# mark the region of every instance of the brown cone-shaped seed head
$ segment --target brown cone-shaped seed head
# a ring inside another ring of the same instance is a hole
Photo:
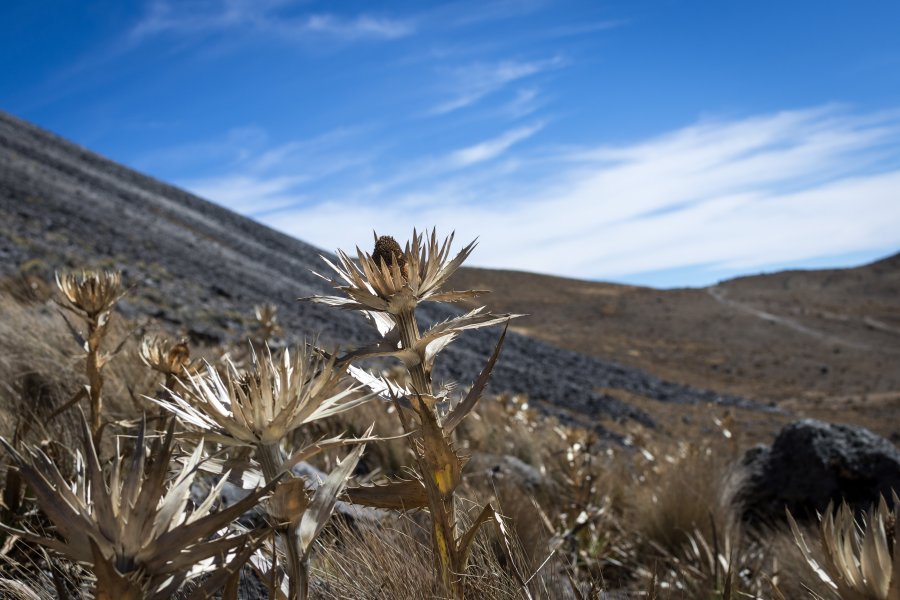
[[[376,265],[380,266],[383,264],[387,266],[394,264],[400,267],[401,271],[405,270],[406,261],[401,247],[397,241],[391,236],[382,236],[377,239],[372,257]]]

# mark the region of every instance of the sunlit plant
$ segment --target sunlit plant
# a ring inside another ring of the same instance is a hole
[[[77,454],[75,479],[67,482],[52,460],[40,449],[29,449],[26,457],[0,437],[0,442],[15,462],[37,499],[39,506],[55,527],[58,537],[48,537],[0,524],[3,529],[26,540],[46,547],[69,559],[87,566],[94,575],[93,596],[96,600],[166,600],[187,582],[205,576],[192,597],[199,598],[224,584],[248,558],[255,542],[251,534],[230,532],[226,526],[268,494],[272,486],[261,488],[229,507],[214,511],[224,479],[200,504],[188,510],[190,491],[202,456],[203,442],[199,443],[175,477],[168,475],[175,449],[173,420],[163,437],[156,436],[147,448],[144,421],[140,424],[130,457],[119,454],[113,459],[110,474],[106,476],[96,453],[89,426],[82,417],[83,453]]]
[[[183,391],[154,401],[179,417],[187,427],[226,447],[250,449],[253,461],[239,465],[246,477],[262,479],[269,484],[284,478],[265,507],[287,559],[288,578],[275,589],[293,600],[307,598],[309,582],[308,563],[312,544],[332,513],[337,499],[358,462],[368,435],[363,439],[330,438],[287,452],[284,444],[295,430],[313,422],[347,411],[371,399],[374,394],[349,381],[344,369],[310,345],[304,345],[291,352],[286,350],[274,358],[268,350],[261,358],[253,353],[251,369],[244,374],[230,362],[222,373],[209,365],[205,373],[188,374]],[[292,473],[291,467],[327,449],[350,444],[357,446],[311,494],[307,488],[313,484]],[[265,565],[264,581],[276,576],[274,559]]]
[[[494,315],[479,308],[437,324],[421,333],[415,310],[422,302],[455,302],[479,296],[481,291],[444,291],[443,285],[474,249],[475,242],[468,244],[451,259],[452,234],[440,243],[434,230],[430,236],[415,232],[404,249],[390,236],[376,237],[374,251],[370,254],[357,249],[356,261],[343,251],[338,251],[338,265],[322,257],[338,276],[330,282],[345,296],[314,296],[308,300],[362,313],[379,334],[380,339],[351,353],[347,359],[377,356],[393,356],[402,361],[409,374],[410,387],[406,389],[386,382],[384,392],[395,402],[403,427],[409,434],[416,461],[418,482],[403,481],[368,489],[373,505],[406,509],[427,506],[431,517],[432,546],[441,594],[461,600],[465,592],[465,573],[469,550],[475,534],[482,523],[498,517],[489,503],[485,505],[469,530],[460,532],[456,491],[461,479],[463,462],[451,443],[451,434],[478,402],[500,353],[505,333],[501,336],[491,357],[466,396],[454,405],[450,405],[445,391],[435,391],[432,374],[436,356],[464,330],[508,323],[512,315]],[[367,491],[356,489],[350,494],[355,502],[367,502]]]

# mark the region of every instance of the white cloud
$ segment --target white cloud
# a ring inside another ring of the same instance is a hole
[[[138,156],[131,162],[141,170],[175,169],[184,168],[192,169],[203,163],[215,163],[221,165],[233,165],[254,156],[265,148],[268,141],[268,134],[258,127],[241,127],[229,130],[223,135],[207,141],[184,144],[147,152]]]
[[[264,217],[263,222],[324,248],[349,247],[370,238],[372,229],[403,236],[414,226],[456,230],[461,238],[481,237],[481,244],[473,259],[474,264],[589,278],[625,279],[642,272],[703,266],[712,270],[742,272],[772,265],[861,252],[886,252],[900,247],[900,118],[894,114],[856,116],[828,107],[729,120],[705,121],[653,139],[624,146],[599,146],[561,154],[521,154],[471,170],[413,175],[393,187],[362,186],[348,180],[345,186],[310,193],[321,200]],[[462,156],[476,166],[479,159],[510,148],[515,131],[466,150]]]
[[[517,128],[506,132],[497,137],[453,152],[450,157],[450,163],[459,166],[468,166],[496,158],[517,143],[531,137],[542,128],[542,123],[529,126]]]
[[[479,63],[455,69],[448,75],[448,83],[452,90],[453,98],[436,105],[429,113],[433,115],[446,114],[469,106],[515,82],[564,65],[565,61],[560,56],[534,61],[503,61],[492,64]]]
[[[352,41],[366,39],[394,39],[411,35],[415,32],[415,23],[411,20],[402,20],[370,15],[360,15],[353,17],[344,17],[331,14],[312,14],[296,15],[287,13],[297,2],[290,0],[203,0],[196,2],[173,2],[169,0],[155,0],[130,32],[130,39],[135,42],[164,33],[189,34],[217,32],[230,30],[253,31],[289,39],[306,38],[317,35],[325,35],[343,41]]]
[[[307,198],[295,191],[298,185],[307,182],[307,178],[301,176],[293,177],[265,177],[249,175],[236,175],[218,178],[185,181],[182,185],[201,197],[214,199],[218,203],[234,211],[251,216],[293,206]]]
[[[517,119],[528,115],[536,111],[541,106],[541,100],[539,97],[539,90],[535,88],[524,88],[518,90],[514,98],[504,107],[503,112],[512,118]]]
[[[342,20],[330,15],[313,15],[308,18],[305,27],[308,31],[328,33],[344,39],[355,39],[368,37],[390,39],[404,37],[413,33],[414,28],[411,22],[394,20],[369,16],[360,16],[351,20]]]

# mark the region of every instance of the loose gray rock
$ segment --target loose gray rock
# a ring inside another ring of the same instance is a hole
[[[771,447],[758,446],[749,450],[742,460],[747,472],[747,478],[740,498],[743,504],[745,521],[767,523],[784,520],[786,506],[797,520],[814,520],[817,512],[824,512],[830,500],[836,504],[845,499],[857,511],[868,509],[882,495],[890,501],[891,489],[900,491],[900,450],[891,442],[862,427],[834,424],[811,419],[807,419],[784,426]]]
[[[510,482],[517,487],[525,491],[532,492],[542,487],[545,483],[545,479],[538,469],[511,455],[499,455],[483,453],[474,453],[465,467],[465,474],[470,477],[483,477],[491,481],[505,480]]]

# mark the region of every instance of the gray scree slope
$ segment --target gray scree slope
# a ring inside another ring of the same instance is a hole
[[[329,292],[328,284],[310,272],[327,273],[320,250],[183,191],[118,164],[0,111],[0,274],[12,275],[25,263],[36,258],[47,270],[110,265],[121,269],[134,288],[122,308],[127,317],[149,315],[174,328],[184,327],[196,338],[214,340],[244,335],[242,320],[249,317],[255,303],[276,303],[284,329],[294,340],[320,332],[323,341],[349,347],[371,339],[372,333],[359,316],[296,301],[300,297]],[[650,417],[616,398],[593,391],[599,388],[619,389],[663,401],[750,404],[742,399],[663,381],[646,373],[568,351],[511,332],[492,380],[492,390],[526,393],[545,411],[599,427],[599,418],[634,419],[650,424]],[[491,351],[499,333],[496,328],[467,333],[438,359],[437,378],[469,382],[475,377]],[[442,320],[455,313],[453,308],[429,304],[420,311],[426,321]],[[388,232],[402,240],[409,232]]]

